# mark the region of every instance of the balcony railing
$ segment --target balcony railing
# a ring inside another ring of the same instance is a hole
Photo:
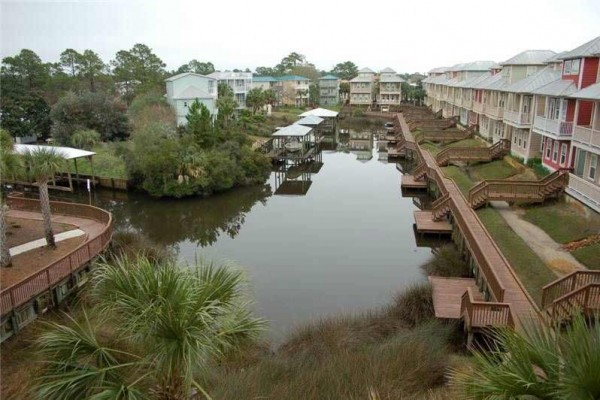
[[[504,108],[499,106],[496,106],[486,105],[484,109],[484,111],[487,116],[491,118],[498,119],[502,119],[504,114]]]
[[[516,125],[523,126],[530,125],[530,113],[523,113],[518,111],[506,110],[503,118],[505,122],[512,123]]]
[[[571,122],[557,120],[551,119],[545,117],[535,116],[533,126],[535,133],[545,134],[544,133],[553,135],[559,137],[570,137],[573,132],[573,123]]]
[[[472,107],[474,112],[479,114],[483,114],[485,111],[485,107],[484,103],[478,101],[474,101],[473,103],[473,107]]]
[[[586,179],[573,174],[569,174],[569,185],[567,191],[568,193],[573,195],[589,205],[590,207],[600,211],[600,186]]]
[[[467,98],[462,100],[462,105],[465,109],[470,110],[472,110],[473,104],[472,100],[471,98]]]
[[[584,144],[591,146],[600,148],[600,129],[592,129],[591,127],[587,127],[575,125],[573,129],[573,140],[578,142]]]

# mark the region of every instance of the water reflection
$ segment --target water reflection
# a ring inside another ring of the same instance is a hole
[[[312,175],[318,173],[324,165],[322,161],[322,151],[320,146],[318,146],[316,152],[312,158],[306,161],[286,160],[274,167],[274,195],[306,195],[312,184]]]

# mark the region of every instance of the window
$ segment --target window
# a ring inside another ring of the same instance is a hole
[[[565,121],[566,119],[566,114],[567,110],[568,102],[566,99],[562,99],[561,102],[560,119],[561,121]]]
[[[565,61],[563,65],[563,74],[566,75],[570,75],[571,73],[571,61],[569,60],[570,61]]]
[[[574,74],[579,74],[579,72],[580,60],[578,59],[571,61],[571,74],[576,75]]]
[[[581,149],[577,148],[576,147],[576,152],[575,175],[580,176],[578,177],[583,177],[585,164],[586,156],[587,152]]]
[[[591,154],[588,174],[588,178],[591,180],[595,180],[598,160],[598,155],[596,154]]]
[[[546,154],[545,158],[548,159],[550,159],[551,156],[552,140],[548,138],[546,140]]]
[[[561,146],[560,165],[563,166],[564,166],[566,162],[567,150],[567,144],[564,144],[564,142]]]
[[[559,118],[560,112],[560,99],[556,98],[551,98],[549,102],[548,114],[548,118],[553,120],[557,120]]]
[[[184,102],[184,107],[188,107],[188,106],[187,102]]]
[[[526,75],[527,76],[529,76],[533,74],[537,71],[537,67],[535,66],[527,66]]]
[[[558,156],[558,152],[559,144],[558,142],[554,142],[553,150],[552,159],[553,162],[557,162]]]

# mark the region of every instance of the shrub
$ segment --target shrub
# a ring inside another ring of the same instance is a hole
[[[409,326],[412,327],[434,318],[433,300],[432,293],[432,286],[428,283],[421,283],[419,284],[414,284],[402,292],[395,296],[393,305],[389,309],[389,314],[397,318]]]
[[[469,277],[470,273],[468,265],[463,259],[460,253],[454,245],[446,245],[439,248],[433,259],[425,264],[421,267],[427,275],[431,275],[445,277]]]
[[[81,129],[76,131],[71,137],[71,143],[74,147],[87,150],[91,150],[96,144],[100,142],[100,137],[99,133],[94,130],[89,129],[85,130]]]
[[[144,258],[155,264],[173,262],[176,257],[173,251],[164,246],[153,241],[144,234],[139,232],[130,232],[118,232],[114,233],[109,256],[111,258],[124,258],[132,260]]]

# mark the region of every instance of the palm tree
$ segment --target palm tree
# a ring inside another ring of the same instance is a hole
[[[473,367],[462,370],[455,370],[452,374],[452,382],[457,389],[462,392],[460,398],[477,399],[514,399],[518,398],[539,399],[600,399],[600,319],[594,318],[591,323],[579,314],[563,332],[558,328],[554,329],[541,320],[536,320],[525,327],[524,334],[511,329],[503,329],[493,334],[495,345],[491,351],[474,352]]]
[[[50,203],[48,189],[48,182],[64,164],[64,159],[53,147],[38,147],[37,149],[29,151],[24,154],[24,160],[25,166],[28,172],[36,181],[39,187],[39,195],[44,224],[45,236],[47,245],[52,248],[56,248],[54,236],[52,229]]]
[[[116,399],[154,398],[164,400],[188,398],[193,388],[209,398],[196,379],[205,373],[210,363],[238,346],[243,341],[254,337],[263,329],[264,321],[252,317],[243,298],[242,274],[229,268],[207,264],[194,268],[180,267],[173,263],[159,265],[142,258],[134,262],[121,257],[111,264],[103,262],[96,267],[93,279],[92,303],[97,304],[93,314],[98,317],[92,322],[85,314],[82,322],[73,322],[69,327],[52,323],[50,330],[41,336],[39,341],[42,356],[47,363],[38,385],[40,398],[55,399],[93,398]]]
[[[19,173],[21,169],[20,160],[18,156],[13,153],[13,146],[14,146],[12,138],[6,131],[0,129],[0,178],[13,177]],[[4,203],[0,196],[0,267],[11,267],[12,261],[7,241],[6,232],[6,227]]]

